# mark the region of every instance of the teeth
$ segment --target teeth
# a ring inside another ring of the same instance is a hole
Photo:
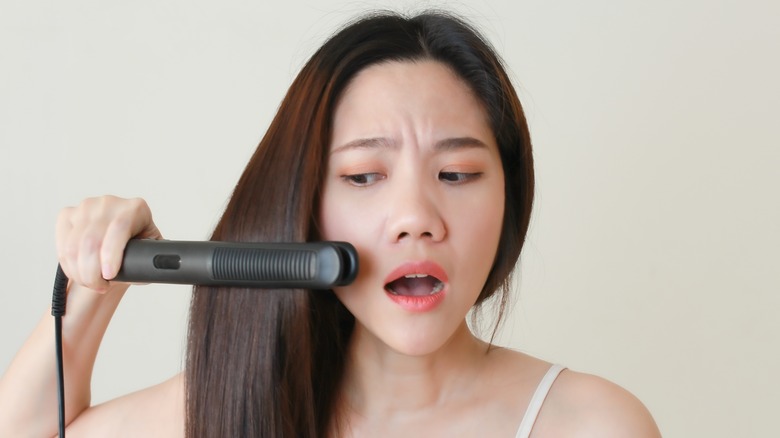
[[[434,286],[428,295],[432,295],[442,291],[444,287],[444,283],[434,278],[435,281]],[[403,277],[410,279],[416,278],[424,278],[430,276],[426,274],[408,274]],[[385,288],[387,291],[393,295],[401,295],[395,290],[393,288],[389,283]]]

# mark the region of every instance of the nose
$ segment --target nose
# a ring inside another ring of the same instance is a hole
[[[389,210],[387,221],[387,234],[392,243],[406,241],[427,240],[433,242],[439,242],[445,238],[447,231],[441,212],[436,202],[436,197],[434,193],[426,192],[424,185],[411,181],[407,184],[400,184],[393,190],[393,194],[387,205]]]

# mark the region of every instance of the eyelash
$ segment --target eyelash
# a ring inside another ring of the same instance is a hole
[[[366,187],[386,178],[385,176],[379,173],[359,173],[357,174],[344,175],[340,177],[346,182],[357,187]],[[453,185],[458,185],[466,183],[476,179],[483,175],[481,172],[474,172],[470,173],[466,172],[439,172],[438,179]]]
[[[456,185],[463,184],[476,179],[483,175],[481,172],[439,172],[439,179]]]
[[[341,178],[348,183],[355,186],[360,187],[365,187],[370,185],[384,178],[384,176],[378,173],[357,173],[359,174],[343,175]],[[372,181],[367,181],[368,179],[372,179]]]

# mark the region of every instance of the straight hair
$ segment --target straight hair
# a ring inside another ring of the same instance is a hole
[[[498,326],[507,301],[511,274],[520,255],[530,219],[534,188],[534,179],[530,137],[521,105],[500,58],[482,36],[463,20],[445,12],[430,11],[409,17],[391,12],[373,13],[350,23],[335,34],[310,58],[291,85],[273,121],[241,175],[211,240],[248,242],[311,241],[320,239],[317,221],[323,176],[326,170],[334,111],[341,95],[355,75],[368,66],[387,62],[433,60],[450,67],[472,90],[483,105],[498,145],[505,177],[505,211],[496,259],[475,306],[498,294]],[[340,431],[344,424],[339,409],[340,390],[354,318],[330,291],[308,290],[262,290],[198,286],[193,289],[188,332],[185,379],[187,437],[321,437]]]

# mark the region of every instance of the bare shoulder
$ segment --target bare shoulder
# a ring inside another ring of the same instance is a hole
[[[67,427],[68,437],[134,437],[138,436],[151,437],[184,437],[184,378],[182,374],[177,375],[159,384],[89,408]]]
[[[560,375],[550,391],[534,428],[534,436],[608,437],[639,437],[655,438],[661,436],[656,424],[648,410],[637,397],[618,385],[597,376],[564,370]]]
[[[650,413],[637,397],[618,385],[596,376],[564,369],[554,382],[543,404],[532,430],[531,437],[597,437],[602,438],[619,437],[658,438],[660,433]],[[500,397],[509,408],[519,409],[521,414],[526,410],[532,395],[552,364],[517,351],[498,347],[491,350],[493,381],[501,383],[492,388],[492,397]]]

